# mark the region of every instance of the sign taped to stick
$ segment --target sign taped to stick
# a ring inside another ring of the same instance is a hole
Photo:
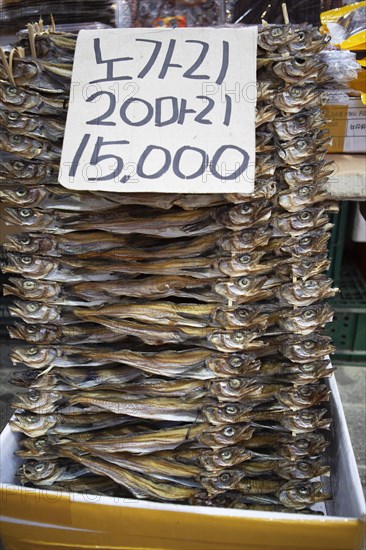
[[[125,192],[208,193],[251,193],[254,187],[255,163],[256,52],[257,44],[257,27],[248,28],[134,29],[80,31],[76,48],[67,121],[59,177],[60,183],[69,189]]]

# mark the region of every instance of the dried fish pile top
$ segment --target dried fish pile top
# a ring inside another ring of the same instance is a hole
[[[9,254],[4,270],[11,275],[4,293],[16,296],[11,312],[21,320],[10,328],[10,335],[25,342],[12,348],[13,364],[25,364],[27,369],[14,374],[13,383],[29,390],[15,397],[12,429],[24,435],[18,455],[27,460],[18,473],[22,483],[40,487],[234,508],[310,512],[310,505],[330,498],[318,477],[330,473],[324,454],[329,442],[328,390],[323,380],[333,372],[326,356],[335,349],[321,331],[333,314],[325,300],[336,293],[325,273],[328,267],[329,212],[337,210],[326,194],[325,183],[332,169],[324,160],[328,140],[320,107],[324,68],[317,58],[327,39],[314,28],[287,25],[261,27],[258,40],[257,171],[254,195],[187,195],[72,192],[56,184],[76,36],[52,32],[31,32],[12,53],[4,55],[0,71],[1,117],[0,146],[4,153],[0,163],[1,198],[6,204],[7,223],[21,226],[21,234],[9,236],[5,247]]]

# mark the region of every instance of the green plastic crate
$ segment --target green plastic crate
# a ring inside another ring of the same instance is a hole
[[[335,361],[340,362],[350,362],[358,364],[366,364],[366,284],[356,268],[350,266],[341,270],[339,285],[341,293],[330,302],[335,310],[335,314],[333,322],[327,326],[327,333],[332,337],[334,345],[338,348],[334,356]]]

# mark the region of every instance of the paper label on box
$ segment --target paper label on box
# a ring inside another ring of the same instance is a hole
[[[75,190],[97,190],[121,192],[250,193],[254,188],[255,160],[256,55],[257,41],[257,27],[234,29],[230,28],[150,29],[142,28],[81,31],[77,42],[71,88],[71,93],[59,177],[60,184]]]

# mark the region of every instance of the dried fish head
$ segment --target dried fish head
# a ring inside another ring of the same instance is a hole
[[[39,373],[30,369],[26,369],[28,370],[23,370],[14,372],[9,382],[13,385],[24,387],[30,387],[35,382],[37,378]]]
[[[275,75],[287,83],[294,84],[317,81],[317,83],[324,82],[324,74],[326,71],[327,66],[325,63],[321,63],[318,58],[313,56],[307,57],[299,54],[283,61],[276,62],[273,66],[272,69]]]
[[[290,508],[299,509],[320,502],[331,499],[331,495],[325,493],[321,482],[312,482],[302,483],[291,481],[281,488],[278,497],[281,503]]]
[[[247,420],[248,414],[252,409],[254,405],[234,402],[232,403],[226,403],[223,405],[215,405],[213,404],[205,405],[202,410],[202,414],[206,420],[214,425],[231,424],[239,423]]]
[[[48,213],[40,210],[25,208],[13,208],[7,207],[3,210],[5,211],[4,219],[5,223],[9,224],[13,224],[25,227],[27,226],[31,229],[37,230],[48,229],[53,227],[55,218],[53,213]]]
[[[290,431],[294,434],[300,434],[312,432],[318,429],[329,429],[331,422],[330,418],[323,418],[328,413],[327,409],[304,409],[306,410],[299,411],[285,415],[280,422],[282,426]]]
[[[292,140],[296,137],[305,135],[317,128],[323,127],[326,121],[320,108],[316,108],[308,111],[302,111],[299,113],[295,113],[275,120],[269,125],[272,131],[279,140],[284,141]],[[283,170],[284,173],[296,171],[298,167],[291,167],[292,168]],[[306,175],[307,170],[305,170],[305,177]]]
[[[41,302],[15,300],[13,304],[9,306],[9,311],[12,316],[19,317],[27,323],[55,323],[60,322],[60,309],[58,306],[46,304]]]
[[[16,413],[9,422],[11,429],[16,432],[21,432],[28,436],[33,438],[41,436],[46,434],[48,430],[52,428],[56,425],[57,421],[57,417],[53,415],[40,415],[27,412],[22,414]]]
[[[197,436],[197,440],[201,443],[213,449],[218,448],[231,446],[251,438],[255,430],[255,428],[249,424],[244,423],[240,424],[235,424],[227,426],[217,425],[203,428],[201,433]]]
[[[4,295],[14,295],[25,300],[38,301],[58,300],[62,292],[62,286],[58,283],[49,281],[45,282],[41,280],[36,280],[20,278],[10,277],[8,281],[14,285],[13,287],[6,283],[3,287]]]
[[[201,485],[207,490],[209,494],[215,494],[229,490],[239,489],[239,484],[245,475],[244,473],[237,470],[232,469],[228,469],[223,472],[219,473],[214,473],[210,475],[201,475],[199,478]]]
[[[219,377],[241,376],[253,374],[259,370],[260,366],[260,361],[256,359],[256,355],[253,353],[234,353],[227,355],[219,355],[208,358],[206,362],[207,367]]]
[[[322,454],[330,444],[330,441],[326,439],[321,432],[311,432],[309,433],[301,434],[297,436],[291,441],[285,444],[281,449],[281,454],[283,454],[292,460],[295,458],[303,458],[316,457]]]
[[[202,450],[199,456],[199,460],[203,467],[208,471],[216,471],[225,468],[230,468],[243,462],[250,459],[252,454],[251,452],[246,450],[244,446],[231,446],[226,448],[213,450]]]
[[[291,167],[284,168],[280,173],[280,180],[285,182],[290,188],[296,188],[298,185],[315,183],[319,180],[323,180],[331,175],[334,170],[334,162],[313,162],[311,163],[307,163]]]
[[[291,278],[294,280],[301,279],[304,281],[313,277],[317,277],[330,268],[330,261],[327,256],[327,254],[320,254],[318,255],[311,256],[306,259],[301,260],[301,258],[294,258],[292,262],[277,264],[275,271],[277,276],[287,278]]]
[[[330,238],[330,233],[320,229],[308,232],[307,234],[286,239],[284,243],[280,245],[280,251],[295,256],[300,256],[304,255],[309,256],[316,254],[325,254],[327,251],[327,245]]]
[[[12,347],[10,355],[11,360],[16,364],[19,363],[25,363],[30,367],[35,369],[39,369],[43,368],[52,364],[59,355],[57,348],[48,347],[30,346],[17,345]]]
[[[261,226],[255,229],[250,229],[237,232],[227,231],[219,238],[219,245],[222,250],[226,252],[250,252],[256,248],[267,245],[272,234],[271,230],[266,226]]]
[[[315,305],[297,309],[285,310],[278,320],[278,325],[286,331],[303,335],[307,335],[314,331],[317,327],[323,327],[326,323],[331,322],[333,318],[334,310],[327,304],[313,304]]]
[[[276,288],[275,292],[277,297],[280,301],[282,303],[293,306],[309,306],[319,301],[335,296],[339,289],[332,289],[332,279],[323,278],[311,279],[301,282],[285,284]]]
[[[238,230],[252,227],[268,221],[271,215],[271,204],[267,201],[259,201],[257,202],[247,202],[230,207],[226,207],[218,211],[217,216],[218,221],[228,228],[234,230]]]
[[[39,234],[19,233],[21,234],[9,235],[7,237],[7,241],[4,245],[5,250],[12,252],[16,252],[26,254],[44,254],[49,252],[53,247],[53,240],[51,235],[43,234],[37,235]]]
[[[248,303],[267,298],[273,295],[273,292],[270,287],[266,289],[265,285],[268,281],[268,277],[264,276],[253,276],[249,277],[245,276],[238,279],[223,281],[218,281],[214,286],[214,291],[229,300],[234,300],[238,303]]]
[[[224,258],[219,261],[219,268],[222,273],[231,277],[238,277],[253,274],[263,274],[271,272],[278,261],[277,259],[261,263],[261,260],[265,254],[264,250],[260,251],[257,250],[249,252],[243,254],[229,258]]]
[[[57,479],[66,469],[66,467],[61,467],[58,462],[53,462],[49,461],[45,462],[35,461],[29,461],[21,467],[22,478],[23,476],[26,481],[33,481],[37,482],[48,479],[51,483]]]
[[[57,263],[54,259],[50,258],[19,254],[11,253],[7,253],[7,265],[3,267],[3,270],[8,273],[22,274],[29,277],[37,279],[41,279],[47,276],[57,267]]]
[[[278,48],[284,44],[287,44],[295,40],[298,40],[298,35],[294,33],[292,27],[289,25],[266,25],[259,28],[258,39],[258,46],[264,50],[270,52],[274,52]]]
[[[39,390],[31,388],[27,393],[18,394],[12,402],[12,407],[30,411],[36,412],[39,414],[46,414],[54,412],[58,407],[58,403],[63,400],[63,395],[57,391],[40,392]]]
[[[219,324],[220,326],[230,328],[252,328],[265,329],[268,325],[269,321],[269,317],[267,313],[262,313],[254,306],[247,305],[234,308],[228,308],[218,307],[215,315],[215,319]]]
[[[273,99],[273,103],[276,108],[285,113],[296,113],[303,109],[310,109],[322,105],[322,94],[320,93],[317,85],[312,83],[301,85],[294,85],[277,94]]]
[[[277,216],[273,216],[271,221],[274,231],[274,236],[287,236],[285,237],[300,235],[314,229],[321,228],[327,230],[331,228],[329,224],[329,217],[323,207],[310,207],[298,213],[292,214],[285,213]]]
[[[247,331],[246,332],[239,330],[240,331],[228,332],[224,332],[214,331],[211,335],[207,335],[207,339],[214,348],[220,351],[227,352],[252,350],[264,346],[263,342],[257,339],[261,336],[261,332]]]
[[[51,344],[55,342],[60,342],[63,336],[62,329],[59,327],[52,325],[37,325],[16,323],[15,325],[11,325],[8,329],[10,337],[12,338],[24,340],[29,343],[40,344]]]
[[[329,400],[329,392],[327,388],[324,384],[309,384],[298,387],[289,388],[284,387],[279,393],[277,397],[279,401],[287,406],[292,410],[296,410],[317,405],[322,402]]]
[[[0,189],[0,198],[9,205],[19,207],[35,206],[45,198],[48,194],[46,189],[39,186],[35,188],[30,186],[19,184],[20,185],[7,187],[1,186]]]
[[[304,185],[293,190],[283,191],[278,195],[278,202],[287,212],[298,212],[307,207],[327,199],[329,195],[327,189],[321,183],[316,185]]]
[[[292,361],[302,363],[306,363],[313,360],[325,358],[323,357],[334,352],[336,348],[331,343],[331,337],[320,335],[315,333],[305,337],[294,335],[287,336],[285,341],[280,344],[281,353],[286,357]]]

